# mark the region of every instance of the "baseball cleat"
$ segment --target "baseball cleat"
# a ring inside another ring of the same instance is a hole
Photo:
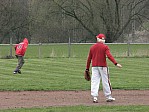
[[[116,99],[110,96],[105,100],[108,102],[116,101],[114,100]]]
[[[93,103],[98,103],[98,101],[97,97],[94,97],[93,99]]]
[[[22,71],[18,70],[18,73],[21,74],[21,72]]]

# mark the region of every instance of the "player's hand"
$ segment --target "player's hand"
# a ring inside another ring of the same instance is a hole
[[[120,68],[122,68],[122,65],[120,64],[115,65]]]

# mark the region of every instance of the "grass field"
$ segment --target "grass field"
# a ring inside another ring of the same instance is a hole
[[[148,112],[149,107],[147,106],[74,106],[70,107],[54,107],[44,108],[40,108],[24,109],[14,109],[12,110],[13,109],[9,110],[11,109],[7,110],[0,110],[0,112]]]
[[[8,91],[41,90],[90,90],[90,83],[84,80],[84,72],[86,63],[86,59],[89,48],[89,45],[82,45],[81,49],[78,45],[71,53],[72,58],[67,58],[68,51],[66,47],[58,46],[60,47],[54,46],[50,51],[49,47],[45,49],[45,53],[41,48],[41,55],[42,53],[40,60],[38,57],[38,47],[29,47],[29,48],[26,54],[25,61],[26,62],[22,69],[22,75],[13,75],[13,71],[15,68],[17,63],[17,59],[0,59],[0,71],[1,69],[0,76],[0,91]],[[126,56],[127,52],[125,51],[126,47],[121,47],[124,45],[116,46],[109,45],[112,53],[116,56],[116,60],[121,64],[122,64],[123,68],[121,69],[116,68],[109,60],[108,64],[110,68],[110,77],[113,89],[132,89],[130,90],[136,89],[140,90],[149,89],[149,71],[148,67],[149,63],[149,58],[147,58],[149,53],[149,47],[142,45],[140,46],[134,45],[136,53],[131,55],[134,58],[129,58]],[[71,112],[86,112],[148,112],[149,106],[88,106],[75,106],[73,107],[54,107],[44,108],[22,109],[0,110],[0,112]],[[0,55],[6,55],[10,53],[5,53],[0,49]],[[63,50],[59,49],[62,47]],[[1,49],[3,48],[0,46]]]
[[[17,61],[16,59],[0,59],[0,63],[2,63],[0,66],[1,71],[0,74],[0,89],[1,91],[6,90],[14,90],[12,91],[19,90],[89,90],[90,88],[90,83],[84,80],[84,73],[86,61],[86,58],[45,58],[43,59],[25,59],[25,64],[23,68],[22,69],[22,74],[20,75],[13,75],[13,71],[16,67]],[[112,63],[108,61],[108,63],[110,67],[110,74],[112,85],[114,89],[149,89],[149,77],[149,71],[148,67],[149,63],[149,58],[116,58],[117,61],[123,65],[122,69],[115,67]]]

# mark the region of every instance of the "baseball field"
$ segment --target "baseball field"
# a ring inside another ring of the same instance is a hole
[[[108,63],[110,71],[110,78],[113,90],[113,95],[116,99],[116,102],[107,103],[104,98],[102,90],[102,86],[100,86],[99,98],[100,100],[98,104],[93,104],[90,95],[90,83],[84,79],[84,73],[86,62],[88,52],[90,45],[73,45],[71,48],[70,58],[68,58],[68,50],[66,45],[62,45],[42,46],[39,51],[39,46],[34,46],[30,45],[26,54],[25,59],[25,63],[22,69],[22,74],[18,74],[14,75],[13,71],[15,68],[17,63],[17,59],[0,59],[0,98],[0,112],[148,112],[149,108],[149,69],[148,67],[149,63],[149,44],[145,45],[144,44],[140,45],[134,45],[131,48],[130,57],[128,57],[127,48],[129,46],[123,45],[108,45],[111,49],[112,54],[116,57],[116,59],[123,67],[122,69],[116,68],[109,60]],[[9,48],[8,46],[0,46],[0,57],[3,58],[8,54]]]

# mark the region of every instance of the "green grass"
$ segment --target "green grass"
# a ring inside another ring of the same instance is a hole
[[[73,106],[71,107],[54,107],[44,108],[40,108],[24,109],[26,108],[22,109],[12,109],[4,110],[0,110],[0,112],[148,112],[149,106]]]
[[[0,63],[2,63],[0,66],[1,71],[0,74],[0,90],[2,91],[7,90],[11,91],[30,90],[89,90],[90,88],[90,83],[84,80],[84,72],[86,64],[86,58],[45,58],[43,59],[25,59],[25,63],[22,69],[22,74],[13,75],[13,71],[15,68],[17,63],[17,59],[0,59]],[[123,68],[121,69],[115,67],[112,63],[108,61],[108,63],[110,67],[110,77],[113,89],[149,89],[149,72],[148,68],[149,62],[149,58],[116,58],[117,61],[122,64]]]
[[[87,57],[88,51],[92,44],[72,44],[69,50],[68,44],[51,44],[47,45],[29,45],[26,54],[26,58],[38,58],[57,57],[67,57],[69,56],[69,52],[70,50],[70,57],[76,57],[74,58],[80,57],[78,58],[83,58]],[[149,57],[149,44],[131,44],[130,47],[129,52],[130,50],[129,57]],[[128,45],[126,44],[108,44],[109,48],[110,46],[111,53],[112,53],[114,57],[128,57]],[[8,45],[0,45],[0,58],[4,58],[9,55],[10,55],[10,46]],[[15,55],[14,48],[12,48],[12,52],[13,56]]]

